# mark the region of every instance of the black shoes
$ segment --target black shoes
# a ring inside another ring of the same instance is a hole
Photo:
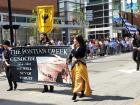
[[[50,90],[48,90],[48,86],[46,85],[44,85],[44,89],[43,89],[42,93],[49,92],[47,91],[53,92],[54,90],[54,86],[50,86]]]
[[[14,87],[14,90],[18,89],[17,88],[17,83]]]
[[[83,98],[85,95],[84,96],[84,91],[81,91],[81,96],[80,94],[79,98]]]
[[[76,92],[75,94],[74,92],[72,99],[72,100],[76,100],[77,96]],[[84,91],[81,91],[81,96],[80,94],[79,98],[83,98],[85,95],[84,96]]]
[[[137,63],[137,71],[139,71],[139,63]]]
[[[46,85],[44,85],[44,89],[43,89],[42,93],[48,92],[48,86]]]
[[[14,86],[14,90],[18,89],[17,88],[17,84]],[[6,91],[12,91],[13,89],[13,88],[10,88]]]
[[[72,99],[72,100],[76,100],[77,96],[76,92],[75,94],[74,92]]]
[[[48,90],[43,89],[42,93],[48,92]]]
[[[14,89],[12,88],[11,88],[6,91],[12,91]]]
[[[54,86],[50,86],[50,92],[53,92],[54,90]]]

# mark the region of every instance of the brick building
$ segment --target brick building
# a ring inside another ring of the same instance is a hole
[[[33,37],[34,37],[36,40],[37,36],[33,36],[34,31],[36,30],[31,27],[35,25],[34,24],[32,21],[30,21],[33,16],[32,15],[32,11],[35,7],[41,5],[39,6],[44,5],[54,5],[55,9],[55,14],[57,11],[57,1],[55,0],[11,0],[12,16],[13,25],[19,25],[19,28],[17,30],[13,30],[14,32],[14,37],[15,43],[16,43],[20,42],[22,45],[29,42],[30,38],[31,38],[32,41]],[[3,39],[4,40],[6,39],[10,40],[10,36],[9,31],[8,29],[4,29],[3,26],[5,25],[9,25],[8,10],[8,0],[0,0],[0,43],[1,43]]]
[[[43,5],[54,5],[56,11],[57,7],[56,9],[57,5],[57,1],[55,0],[11,0],[11,4],[13,12],[14,13],[15,13],[30,14],[31,14],[31,13],[34,7],[35,8],[36,6]],[[0,0],[0,12],[7,12],[8,5],[7,1],[9,0]]]
[[[17,25],[21,26],[18,28],[20,29],[14,30],[14,40],[18,42],[19,41],[20,41],[22,45],[33,40],[33,38],[37,42],[39,38],[38,39],[39,35],[34,32],[38,30],[33,27],[35,26],[33,21],[30,21],[33,16],[31,16],[32,11],[36,6],[43,5],[54,5],[55,9],[54,27],[53,31],[49,34],[48,35],[52,38],[56,40],[61,40],[66,43],[70,42],[70,39],[73,34],[78,33],[78,34],[82,33],[83,27],[84,26],[82,21],[80,20],[81,18],[79,15],[82,9],[83,12],[84,10],[84,8],[85,0],[11,0],[12,9],[13,15],[12,14],[13,25]],[[4,39],[10,39],[9,30],[5,29],[3,29],[3,25],[5,25],[9,24],[8,20],[7,7],[8,3],[6,2],[9,0],[0,0],[0,42]]]

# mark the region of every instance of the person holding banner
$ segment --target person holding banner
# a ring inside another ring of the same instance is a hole
[[[48,38],[46,33],[41,33],[40,36],[40,44],[43,45],[48,45],[46,46],[50,45],[50,41],[49,38]],[[48,89],[48,85],[45,84],[43,89],[42,93],[49,92],[47,91],[53,92],[54,90],[54,86],[52,85],[50,85],[50,90]]]
[[[68,63],[72,62],[72,60],[73,56],[76,60],[73,62],[72,66],[71,70],[72,78],[73,91],[73,95],[72,100],[76,100],[77,96],[77,93],[80,92],[81,92],[80,98],[84,97],[85,96],[90,96],[91,94],[91,90],[89,82],[87,68],[86,63],[84,59],[84,58],[86,54],[86,45],[84,40],[82,36],[80,35],[78,35],[74,37],[74,42],[72,50],[70,55],[67,60],[67,64]]]
[[[40,36],[40,44],[43,45],[50,44],[50,42],[49,38],[48,38],[46,33],[41,33]]]
[[[16,90],[17,86],[16,80],[15,82],[13,76],[14,76],[11,69],[10,68],[10,48],[11,50],[10,46],[10,42],[7,40],[6,39],[3,43],[4,50],[3,55],[4,53],[4,58],[5,68],[6,76],[8,80],[9,86],[10,88],[6,91],[10,91],[13,90],[13,83],[14,85],[14,90]]]

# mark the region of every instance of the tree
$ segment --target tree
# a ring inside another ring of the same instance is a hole
[[[81,28],[80,32],[81,30],[80,34],[81,32],[84,36],[85,33],[84,32],[86,21],[84,10],[84,7],[78,7],[80,8],[76,7],[76,5],[74,6],[75,10],[74,8],[72,12],[73,20],[72,19],[73,23],[73,24],[77,24],[82,26],[82,30]]]

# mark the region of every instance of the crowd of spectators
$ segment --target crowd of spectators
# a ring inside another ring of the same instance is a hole
[[[124,38],[118,38],[120,39],[116,38],[108,38],[100,40],[94,39],[92,39],[86,42],[87,48],[87,57],[91,57],[91,58],[95,56],[101,56],[110,55],[114,55],[116,54],[128,52],[132,50],[132,43],[131,45],[132,41],[132,38],[126,37]]]
[[[111,38],[99,39],[101,40],[97,39],[91,39],[86,41],[87,49],[87,56],[88,58],[92,58],[98,56],[114,55],[116,54],[123,53],[127,52],[132,51],[132,38],[128,37],[124,37],[126,38]],[[62,42],[64,41],[58,40],[57,41],[51,38],[50,40],[47,36],[48,35],[45,35],[41,34],[40,37],[40,44],[38,45],[47,45],[45,46],[52,45],[60,46],[63,45],[72,45],[72,42],[65,44]],[[30,43],[26,44],[28,45],[24,45],[26,46],[30,46]]]

